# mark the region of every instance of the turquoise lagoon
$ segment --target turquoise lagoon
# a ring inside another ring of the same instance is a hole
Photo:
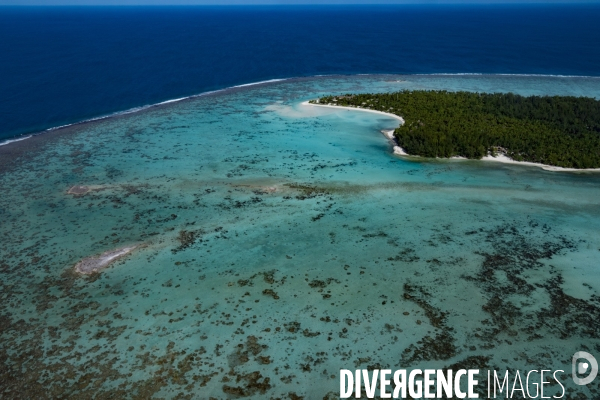
[[[507,370],[558,369],[569,398],[598,398],[598,386],[574,386],[570,377],[572,353],[583,349],[600,357],[600,174],[551,172],[539,168],[478,161],[397,158],[380,130],[397,127],[397,120],[372,113],[302,106],[301,102],[326,94],[424,89],[600,96],[600,78],[523,76],[377,76],[314,77],[234,88],[97,121],[71,126],[0,148],[1,308],[1,398],[284,398],[327,399],[339,396],[339,369],[464,368]],[[142,246],[97,275],[79,277],[72,269],[80,259],[131,244]],[[93,190],[78,197],[66,192],[74,185],[87,185]],[[560,394],[560,386],[554,382],[544,395]]]

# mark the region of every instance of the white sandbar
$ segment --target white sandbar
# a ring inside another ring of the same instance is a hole
[[[88,275],[99,271],[109,266],[113,262],[122,257],[128,254],[138,247],[138,244],[133,246],[129,246],[116,249],[105,252],[99,255],[85,258],[75,265],[75,271],[82,274]]]
[[[399,120],[402,125],[405,122],[403,118],[399,116],[394,114],[376,110],[374,110],[358,107],[340,106],[314,103],[310,103],[307,101],[300,103],[303,105],[307,105],[321,107],[336,108],[340,109],[353,110],[368,112],[384,115],[388,117],[393,118]]]

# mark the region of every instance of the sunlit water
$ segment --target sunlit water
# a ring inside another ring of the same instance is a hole
[[[571,355],[581,349],[600,355],[600,175],[549,172],[536,168],[477,161],[408,159],[396,158],[380,129],[396,128],[397,120],[369,113],[302,106],[300,102],[326,94],[421,89],[436,89],[600,96],[600,79],[517,76],[357,76],[300,79],[234,89],[50,133],[7,146],[36,145],[35,150],[15,159],[0,173],[1,293],[1,397],[158,398],[337,398],[340,369],[461,367],[499,370],[562,369],[570,398],[600,396],[597,386],[577,387],[570,381]],[[95,276],[79,277],[72,268],[82,258],[132,244],[144,245]],[[78,197],[66,193],[72,185],[88,185],[93,191]]]

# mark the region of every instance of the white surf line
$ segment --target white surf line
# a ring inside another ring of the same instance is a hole
[[[255,82],[251,83],[237,85],[230,87],[233,88],[238,88],[252,86],[269,83],[279,82],[284,81],[290,79],[294,79],[292,78],[281,78],[279,79],[273,79]]]
[[[34,136],[36,136],[45,132],[49,132],[72,126],[106,119],[125,115],[145,110],[154,107],[178,102],[189,99],[197,98],[224,91],[235,88],[240,88],[284,81],[295,78],[282,78],[280,79],[273,79],[226,87],[226,88],[214,90],[179,98],[171,99],[160,102],[147,105],[139,106],[124,110],[108,114],[90,118],[71,123],[48,128],[33,134],[30,134],[25,137],[21,137],[10,139],[0,142],[0,147],[15,142],[28,139]]]
[[[536,74],[516,73],[512,74],[508,73],[481,73],[476,72],[472,73],[449,73],[411,74],[407,74],[402,76],[479,76],[492,77],[497,76],[520,77],[532,77],[555,78],[583,78],[600,79],[600,76],[580,75],[571,75],[549,74]]]
[[[2,142],[0,142],[0,146],[2,146],[7,145],[11,143],[25,140],[30,138],[34,135],[27,135],[29,136],[15,138],[13,139],[9,139]]]

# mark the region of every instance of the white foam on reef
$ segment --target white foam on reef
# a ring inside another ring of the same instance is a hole
[[[278,82],[286,80],[291,78],[284,78],[280,79],[273,79],[261,81],[245,84],[244,84],[233,86],[231,87],[236,88],[245,87],[258,85],[262,84]]]
[[[547,74],[522,74],[517,73],[513,74],[507,73],[447,73],[432,73],[430,74],[415,74],[412,76],[501,76],[520,77],[524,77],[563,78],[586,78],[600,79],[600,76],[574,75]]]
[[[587,78],[600,79],[600,77],[598,76],[575,75],[571,75],[551,74],[493,74],[491,75],[506,76],[511,76],[532,77],[546,77],[567,78]]]
[[[10,139],[3,142],[0,142],[0,146],[8,145],[8,144],[16,142],[25,140],[30,138],[34,135],[27,135],[29,136],[14,138],[16,139]]]
[[[45,130],[47,132],[56,130],[76,125],[91,122],[128,114],[140,111],[160,104],[160,103],[157,104],[138,107],[101,116],[87,119],[70,124],[66,124],[54,127],[49,128]]]
[[[156,104],[157,105],[162,105],[172,103],[178,102],[184,100],[188,98],[189,97],[181,97],[183,98],[178,98],[164,101]]]
[[[114,250],[107,251],[99,255],[85,258],[75,265],[75,271],[82,274],[88,275],[99,271],[109,266],[113,262],[122,257],[128,254],[138,247],[137,245],[119,248]]]
[[[122,111],[117,112],[101,116],[91,118],[80,121],[74,123],[62,125],[46,129],[45,131],[52,131],[67,127],[90,122],[96,121],[129,114],[145,110],[150,108],[177,102],[192,98],[214,93],[219,91],[210,91],[212,92],[207,92],[197,95],[173,99],[153,104],[136,107]]]

